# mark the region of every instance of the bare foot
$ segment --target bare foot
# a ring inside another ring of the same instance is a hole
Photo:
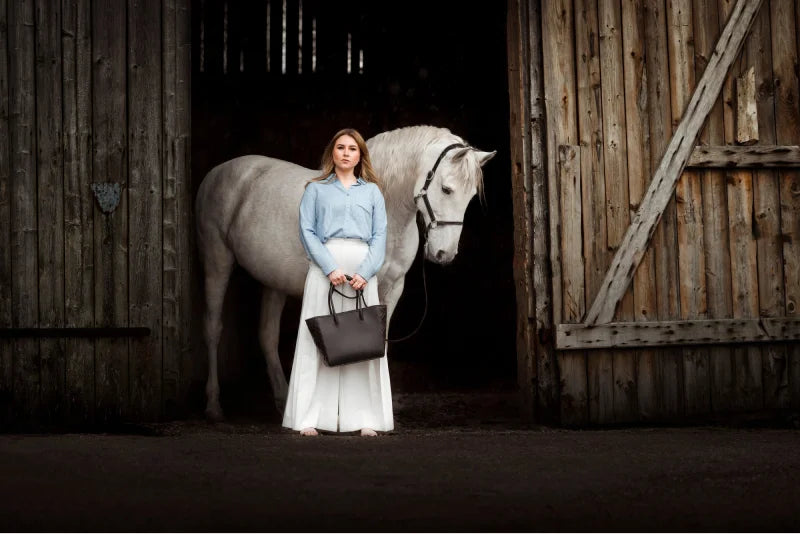
[[[362,428],[361,431],[361,436],[377,436],[377,434],[373,429],[367,428]]]
[[[300,431],[300,435],[305,436],[317,436],[318,434],[317,430],[312,427],[307,428],[303,429]]]

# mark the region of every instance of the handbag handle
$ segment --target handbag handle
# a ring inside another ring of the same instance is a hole
[[[333,295],[334,291],[344,297],[350,299],[356,299],[356,308],[359,314],[359,319],[363,321],[363,309],[367,307],[364,295],[363,294],[363,289],[356,290],[356,295],[352,297],[348,296],[336,289],[333,283],[330,283],[328,298],[329,311],[334,320],[334,324],[338,325],[338,320],[333,303]],[[352,276],[346,275],[345,276],[348,281],[352,280]]]

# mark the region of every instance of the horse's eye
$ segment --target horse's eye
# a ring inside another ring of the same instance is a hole
[[[450,195],[453,191],[451,188],[444,186],[442,186],[442,192],[446,195]]]

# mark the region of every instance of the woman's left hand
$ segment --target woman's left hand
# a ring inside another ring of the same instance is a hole
[[[356,290],[360,290],[364,288],[367,284],[367,283],[361,275],[355,274],[349,282],[350,285]]]

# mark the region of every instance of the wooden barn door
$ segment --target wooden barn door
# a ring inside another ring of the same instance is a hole
[[[800,337],[796,306],[798,295],[798,152],[800,117],[798,110],[797,36],[800,13],[792,0],[720,2],[662,1],[562,0],[527,4],[541,6],[541,26],[529,26],[528,37],[542,42],[541,74],[537,73],[536,56],[529,56],[528,103],[520,106],[524,121],[535,124],[537,96],[545,99],[546,137],[527,129],[529,140],[547,148],[539,162],[521,159],[521,176],[536,177],[536,163],[547,165],[547,212],[534,206],[518,211],[531,217],[528,251],[548,232],[555,355],[536,345],[551,332],[535,309],[525,316],[537,319],[528,345],[534,370],[554,364],[558,372],[536,376],[536,383],[558,383],[557,415],[565,425],[675,419],[741,410],[784,409],[800,406],[800,356],[796,342]],[[527,290],[538,304],[543,287]],[[533,274],[518,279],[535,287]],[[521,273],[536,271],[534,259]],[[537,94],[536,77],[541,78],[542,92]],[[549,225],[535,218],[545,212]]]
[[[189,5],[185,0],[110,1],[3,0],[0,4],[0,165],[0,401],[0,423],[114,423],[126,420],[152,420],[175,413],[182,401],[181,370],[189,343],[189,216],[187,199],[189,123]]]

